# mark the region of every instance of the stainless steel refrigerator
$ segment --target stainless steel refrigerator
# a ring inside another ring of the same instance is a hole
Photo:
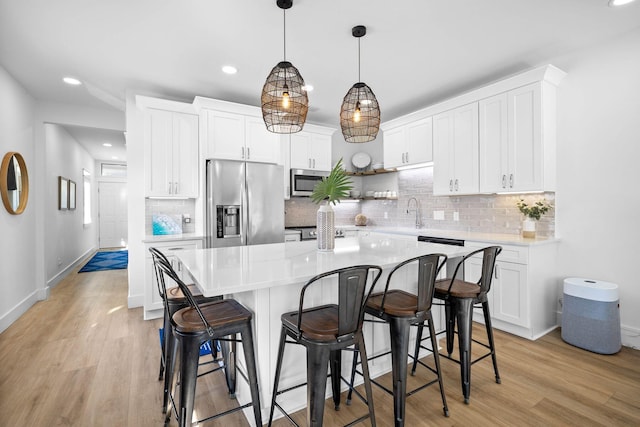
[[[225,160],[207,160],[206,169],[206,247],[223,247],[284,242],[284,182],[283,167],[279,165]]]

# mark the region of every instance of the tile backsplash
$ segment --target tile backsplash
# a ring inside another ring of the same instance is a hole
[[[553,205],[555,201],[555,193],[502,195],[433,196],[433,166],[397,172],[398,200],[369,200],[358,203],[341,203],[334,207],[336,214],[336,225],[353,225],[355,216],[360,212],[368,217],[368,225],[395,227],[414,227],[416,221],[415,204],[411,201],[410,212],[407,214],[408,200],[414,196],[420,204],[419,217],[421,228],[509,234],[520,234],[523,217],[515,203],[522,197],[530,204],[543,197]],[[315,225],[317,206],[307,198],[293,198],[285,203],[285,226]],[[537,224],[537,234],[542,237],[555,236],[555,212],[552,208]],[[434,210],[444,219],[434,219]]]
[[[194,223],[195,217],[195,200],[193,199],[180,200],[160,199],[145,199],[145,206],[146,211],[145,220],[145,234],[152,235],[153,231],[152,222],[152,218],[154,214],[180,215],[188,214],[191,218],[191,222],[187,224],[182,223],[183,233],[191,233],[195,232],[195,227]]]

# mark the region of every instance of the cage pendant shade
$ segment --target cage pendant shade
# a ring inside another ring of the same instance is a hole
[[[362,143],[374,140],[377,136],[380,124],[380,110],[379,105],[374,93],[369,86],[362,82],[358,82],[352,86],[345,96],[341,105],[340,118],[340,122],[343,135],[346,142],[351,143]],[[352,35],[358,39],[358,77],[360,80],[360,48],[359,39],[366,34],[366,27],[360,25],[352,28]]]
[[[298,70],[289,61],[282,61],[275,66],[267,78],[262,90],[261,101],[263,119],[268,130],[275,133],[289,134],[301,131],[305,123],[308,110],[308,98],[304,81]]]
[[[263,87],[261,98],[261,105],[264,123],[269,131],[282,134],[289,134],[301,131],[305,123],[308,110],[308,98],[303,79],[296,67],[286,60],[286,10],[292,7],[293,0],[277,0],[276,5],[283,10],[283,25],[284,33],[283,42],[284,59],[273,68],[267,78]]]
[[[362,143],[371,141],[375,139],[378,133],[380,124],[380,110],[378,102],[371,88],[361,81],[352,86],[345,96],[342,103],[340,115],[340,121],[342,132],[346,142],[353,143]]]

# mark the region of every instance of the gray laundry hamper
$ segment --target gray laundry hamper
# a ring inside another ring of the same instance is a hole
[[[596,353],[605,354],[617,353],[621,348],[621,340],[618,285],[612,283],[573,277],[564,280],[563,297],[562,328],[561,335],[563,340],[570,344]]]

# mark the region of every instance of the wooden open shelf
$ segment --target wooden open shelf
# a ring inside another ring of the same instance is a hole
[[[394,168],[390,169],[380,169],[370,170],[363,172],[346,172],[347,175],[354,176],[367,176],[394,172],[398,171]]]

